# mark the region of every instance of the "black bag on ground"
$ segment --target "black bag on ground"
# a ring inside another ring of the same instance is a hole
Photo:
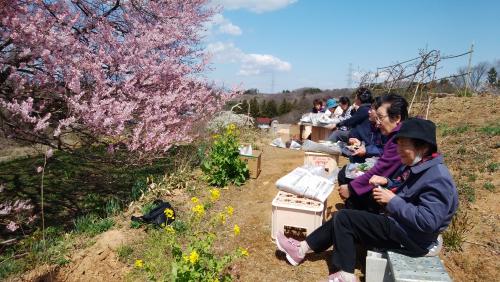
[[[133,216],[131,218],[132,221],[136,221],[153,224],[160,226],[164,224],[170,225],[175,219],[175,212],[170,204],[161,200],[155,200],[153,204],[155,207],[148,213],[144,215],[139,217]],[[167,218],[165,214],[165,209],[170,209],[174,211],[173,218]]]

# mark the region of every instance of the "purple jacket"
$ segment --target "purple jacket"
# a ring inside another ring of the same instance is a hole
[[[393,175],[398,169],[402,165],[401,160],[397,152],[397,145],[393,142],[393,137],[399,130],[401,126],[401,122],[388,136],[388,139],[384,147],[382,155],[376,163],[373,168],[367,171],[362,175],[358,177],[351,181],[349,185],[354,191],[358,195],[362,195],[372,190],[374,188],[369,183],[369,179],[374,175],[389,177]]]
[[[387,204],[386,209],[390,217],[407,236],[423,248],[427,248],[431,243],[435,241],[439,233],[443,231],[451,222],[453,216],[457,210],[458,206],[458,196],[456,188],[451,175],[447,168],[443,163],[443,157],[439,156],[416,166],[411,167],[408,179],[399,186],[395,197]]]

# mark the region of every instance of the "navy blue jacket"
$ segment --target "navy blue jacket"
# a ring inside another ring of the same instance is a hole
[[[349,129],[354,127],[366,120],[368,120],[368,112],[371,108],[371,104],[362,104],[357,110],[350,118],[340,122],[337,124],[337,128],[344,126],[348,127]]]
[[[365,157],[354,157],[350,162],[364,162],[364,158],[375,157],[380,157],[383,152],[384,146],[387,140],[387,137],[382,135],[379,129],[372,125],[372,124],[368,119],[363,122],[351,130],[349,134],[349,138],[355,138],[365,143],[366,153]]]
[[[390,200],[386,207],[389,216],[409,238],[422,247],[426,248],[436,241],[438,234],[445,230],[450,223],[458,207],[458,196],[456,188],[448,169],[443,163],[443,157],[440,155],[432,159],[417,165],[411,167],[410,174],[406,180],[397,189],[395,197]]]

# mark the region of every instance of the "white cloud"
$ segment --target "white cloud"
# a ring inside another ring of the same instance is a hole
[[[205,24],[206,31],[204,35],[207,36],[216,33],[234,35],[241,35],[242,31],[240,27],[234,24],[229,20],[225,18],[221,14],[217,14],[212,17],[211,21],[210,21]]]
[[[242,33],[241,28],[233,24],[230,22],[226,23],[225,23],[219,26],[219,32],[221,33],[233,35],[241,35]]]
[[[248,76],[262,74],[262,73],[274,71],[283,72],[291,70],[291,64],[276,57],[268,54],[246,54],[232,43],[215,42],[208,45],[206,50],[211,53],[216,61],[225,63],[229,62],[234,63],[239,63],[240,65],[239,75]]]
[[[253,12],[260,13],[281,9],[298,1],[296,0],[214,0],[214,2],[221,5],[228,10],[245,9],[249,10]]]

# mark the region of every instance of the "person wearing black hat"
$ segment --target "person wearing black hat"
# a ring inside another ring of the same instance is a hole
[[[329,276],[329,280],[348,281],[356,281],[354,270],[356,259],[355,243],[359,243],[367,247],[382,248],[404,253],[411,256],[437,255],[436,247],[439,235],[450,223],[458,207],[458,194],[451,175],[443,162],[443,157],[437,153],[436,128],[433,122],[420,119],[409,119],[404,122],[394,139],[398,146],[397,150],[403,164],[393,180],[384,177],[374,176],[369,181],[374,186],[373,197],[386,210],[381,215],[362,210],[343,209],[334,214],[332,218],[317,229],[302,242],[287,237],[279,232],[276,242],[278,248],[285,253],[288,261],[293,265],[298,265],[304,258],[307,251],[321,252],[333,245],[335,246],[332,258],[332,266],[337,271]]]

